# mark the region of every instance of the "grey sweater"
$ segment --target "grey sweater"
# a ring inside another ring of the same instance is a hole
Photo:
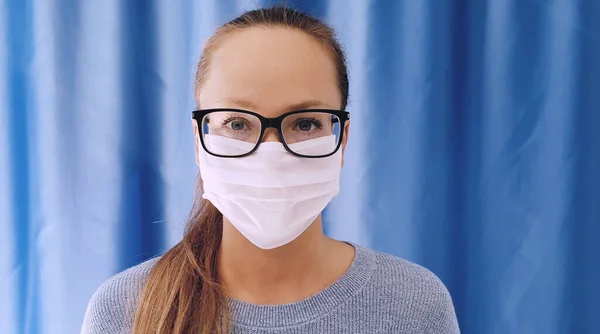
[[[285,333],[414,333],[445,334],[460,333],[451,298],[445,286],[434,274],[420,266],[393,256],[372,251],[361,246],[353,245],[356,250],[355,258],[348,271],[337,281],[312,297],[286,305],[267,306],[253,305],[235,300],[231,301],[231,314],[234,334]],[[97,334],[130,333],[138,297],[150,270],[156,262],[155,258],[127,270],[111,278],[99,287],[89,303],[82,328],[82,333]]]

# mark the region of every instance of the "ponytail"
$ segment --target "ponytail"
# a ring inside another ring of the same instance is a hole
[[[223,334],[228,333],[227,303],[218,272],[218,255],[222,234],[222,214],[209,202],[196,198],[192,209],[183,240],[162,256],[151,271],[141,295],[134,321],[133,334],[154,334],[181,333]]]

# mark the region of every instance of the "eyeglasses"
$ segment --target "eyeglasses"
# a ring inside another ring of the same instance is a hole
[[[276,129],[280,140],[286,150],[296,156],[310,158],[321,158],[333,155],[341,146],[344,124],[351,114],[342,110],[314,109],[301,110],[289,112],[275,118],[266,118],[259,114],[250,111],[237,109],[220,109],[193,110],[192,118],[197,121],[201,143],[205,151],[212,155],[220,157],[242,157],[253,153],[261,143],[265,130],[270,127]]]

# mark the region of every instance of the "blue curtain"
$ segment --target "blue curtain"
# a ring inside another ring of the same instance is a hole
[[[600,0],[481,0],[298,1],[287,3],[323,18],[337,29],[347,51],[350,65],[352,129],[342,180],[342,191],[325,213],[326,233],[417,262],[432,270],[446,283],[453,297],[463,333],[600,333],[600,286],[600,132]],[[0,0],[0,327],[2,333],[78,333],[90,294],[108,277],[167,249],[179,240],[191,202],[196,174],[191,116],[193,75],[202,44],[218,25],[246,10],[278,1],[152,1]]]

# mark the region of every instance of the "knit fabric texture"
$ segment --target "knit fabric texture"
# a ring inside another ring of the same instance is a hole
[[[460,333],[451,297],[443,283],[430,271],[416,264],[387,254],[376,252],[352,243],[356,250],[356,255],[348,271],[334,283],[311,297],[294,303],[282,305],[254,305],[231,299],[232,334],[284,333],[288,334],[305,333],[410,333],[449,334]],[[112,334],[131,333],[137,302],[147,277],[158,257],[117,274],[101,285],[91,298],[83,321],[82,334]]]

